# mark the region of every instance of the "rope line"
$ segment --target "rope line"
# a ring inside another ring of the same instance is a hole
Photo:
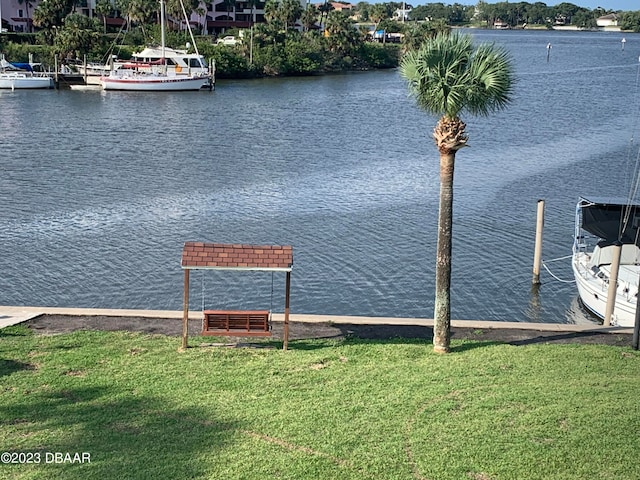
[[[559,277],[552,273],[544,262],[542,264],[546,271],[556,280],[562,283],[575,283],[575,279],[571,280],[567,280],[559,278]]]
[[[561,260],[567,259],[572,257],[574,255],[570,254],[572,255],[568,255],[561,257],[559,257],[554,259],[543,261],[543,263],[547,263],[556,261]]]

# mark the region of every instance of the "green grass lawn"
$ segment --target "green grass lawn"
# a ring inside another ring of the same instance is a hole
[[[292,341],[284,353],[277,342],[264,344],[273,348],[227,348],[198,346],[203,338],[190,338],[191,348],[179,353],[180,338],[128,333],[87,332],[37,337],[21,326],[0,330],[0,451],[40,454],[40,464],[0,464],[0,478],[25,479],[271,479],[546,479],[640,479],[640,354],[629,348],[593,345],[535,345],[523,346],[454,340],[451,355],[434,355],[431,343],[399,339],[386,341]],[[90,453],[90,463],[46,463],[53,453]]]

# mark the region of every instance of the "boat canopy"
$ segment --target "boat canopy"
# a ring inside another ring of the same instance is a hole
[[[29,72],[33,71],[32,64],[28,63],[9,62],[2,58],[0,60],[0,68],[4,70],[25,70]]]
[[[11,62],[11,65],[17,69],[24,70],[31,72],[33,71],[31,64],[24,62],[19,63],[13,62]]]
[[[638,233],[640,226],[640,204],[636,202],[629,203],[623,199],[586,198],[582,197],[579,204],[582,215],[581,225],[584,230],[604,240],[604,244],[611,244],[617,241],[627,244],[633,244],[640,245],[640,239]],[[627,222],[623,232],[622,225],[626,212],[629,212]]]

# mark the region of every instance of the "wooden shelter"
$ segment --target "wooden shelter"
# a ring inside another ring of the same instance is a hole
[[[200,242],[185,242],[182,254],[181,265],[184,271],[183,333],[182,338],[182,348],[187,348],[189,299],[189,274],[191,269],[234,270],[286,272],[286,279],[283,350],[288,350],[290,287],[291,272],[293,261],[292,246],[278,246],[206,243]],[[244,313],[247,319],[256,312],[241,312],[236,310],[227,312],[227,331],[229,331],[229,314],[237,315]],[[247,320],[247,332],[251,329]],[[224,311],[215,311],[217,315]],[[220,333],[219,329],[214,333]]]

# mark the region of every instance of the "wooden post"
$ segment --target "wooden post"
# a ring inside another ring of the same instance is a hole
[[[604,322],[604,326],[610,326],[615,304],[617,289],[617,281],[621,257],[622,243],[616,242],[613,246],[613,253],[607,298]]]
[[[289,330],[289,322],[290,300],[290,286],[291,272],[287,270],[286,275],[286,286],[285,299],[284,322],[284,330],[283,349],[285,352],[288,348]]]
[[[187,267],[184,272],[184,288],[183,311],[183,320],[182,343],[182,349],[188,349],[188,325],[189,303],[189,287],[190,271]]]
[[[544,220],[544,199],[539,199],[537,206],[537,214],[536,231],[534,255],[533,274],[532,283],[535,285],[540,284],[540,269],[542,253],[542,244]]]
[[[637,351],[640,347],[640,295],[636,295],[637,299],[636,304],[636,309],[634,327],[633,335],[632,340],[632,348]],[[640,292],[640,283],[639,285],[639,294]]]

